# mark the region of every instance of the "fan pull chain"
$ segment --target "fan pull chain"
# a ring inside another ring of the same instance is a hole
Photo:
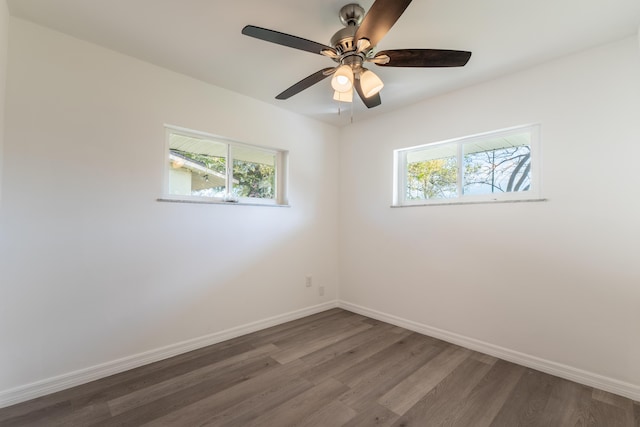
[[[353,106],[354,102],[352,102],[351,105],[351,112],[350,123],[353,124],[353,114],[354,108]]]
[[[350,123],[353,124],[354,114],[354,108],[353,104],[354,104],[353,102],[349,104],[351,104],[350,115]],[[337,101],[338,105],[338,115],[340,116],[342,113],[342,103],[341,101]]]

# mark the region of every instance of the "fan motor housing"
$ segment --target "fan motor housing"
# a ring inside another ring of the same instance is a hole
[[[351,25],[340,30],[334,34],[330,41],[331,46],[340,52],[346,52],[355,49],[354,37],[358,27]]]

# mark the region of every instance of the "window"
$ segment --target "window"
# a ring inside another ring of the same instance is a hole
[[[165,184],[165,197],[174,200],[231,202],[269,204],[286,204],[285,170],[287,157],[287,151],[264,148],[231,141],[215,136],[173,127],[167,127],[167,152]]]
[[[423,204],[518,200],[538,198],[540,193],[539,140],[539,126],[534,125],[514,128],[404,149],[396,150],[394,156],[396,170],[394,188],[394,205],[410,205]]]

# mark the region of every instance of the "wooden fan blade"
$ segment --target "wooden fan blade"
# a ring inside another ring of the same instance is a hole
[[[455,67],[464,66],[468,61],[473,53],[466,51],[427,49],[402,49],[398,50],[390,50],[379,52],[376,57],[385,55],[389,57],[388,63],[376,63],[380,66],[397,67]]]
[[[356,42],[361,39],[368,39],[372,47],[377,45],[399,18],[411,2],[411,0],[376,0],[371,7],[365,16],[360,26],[356,32],[354,40]]]
[[[368,98],[365,97],[361,87],[360,79],[354,79],[354,86],[359,96],[367,108],[372,108],[381,105],[381,98],[379,93],[375,94]]]
[[[242,29],[242,34],[277,44],[317,54],[321,54],[321,51],[329,49],[328,50],[334,51],[333,48],[322,44],[295,36],[264,28],[248,25]]]
[[[298,82],[276,96],[276,99],[283,100],[287,99],[300,92],[325,79],[330,75],[329,71],[334,69],[333,67],[329,67],[316,72]]]

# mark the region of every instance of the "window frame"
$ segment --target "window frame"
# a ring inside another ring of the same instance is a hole
[[[540,124],[528,124],[456,138],[404,148],[394,150],[393,156],[394,168],[393,172],[394,178],[392,207],[452,204],[483,203],[518,201],[540,201],[542,196],[540,129]],[[464,145],[489,139],[504,137],[525,132],[530,132],[530,162],[531,166],[530,173],[531,178],[530,189],[526,191],[507,192],[484,194],[463,194],[464,180],[464,154],[463,149]],[[455,145],[457,170],[457,197],[448,198],[420,199],[406,199],[407,177],[407,153],[428,148],[435,148],[444,145]]]
[[[288,188],[288,151],[271,147],[261,146],[236,141],[225,137],[171,125],[164,125],[165,131],[162,196],[160,200],[180,202],[237,204],[246,205],[259,205],[288,206],[287,192]],[[173,194],[169,193],[170,183],[170,172],[169,168],[170,156],[170,138],[172,134],[188,137],[208,140],[226,145],[226,192],[224,197],[213,197]],[[233,147],[249,149],[275,155],[275,169],[274,198],[270,199],[254,197],[232,197],[233,183]]]

